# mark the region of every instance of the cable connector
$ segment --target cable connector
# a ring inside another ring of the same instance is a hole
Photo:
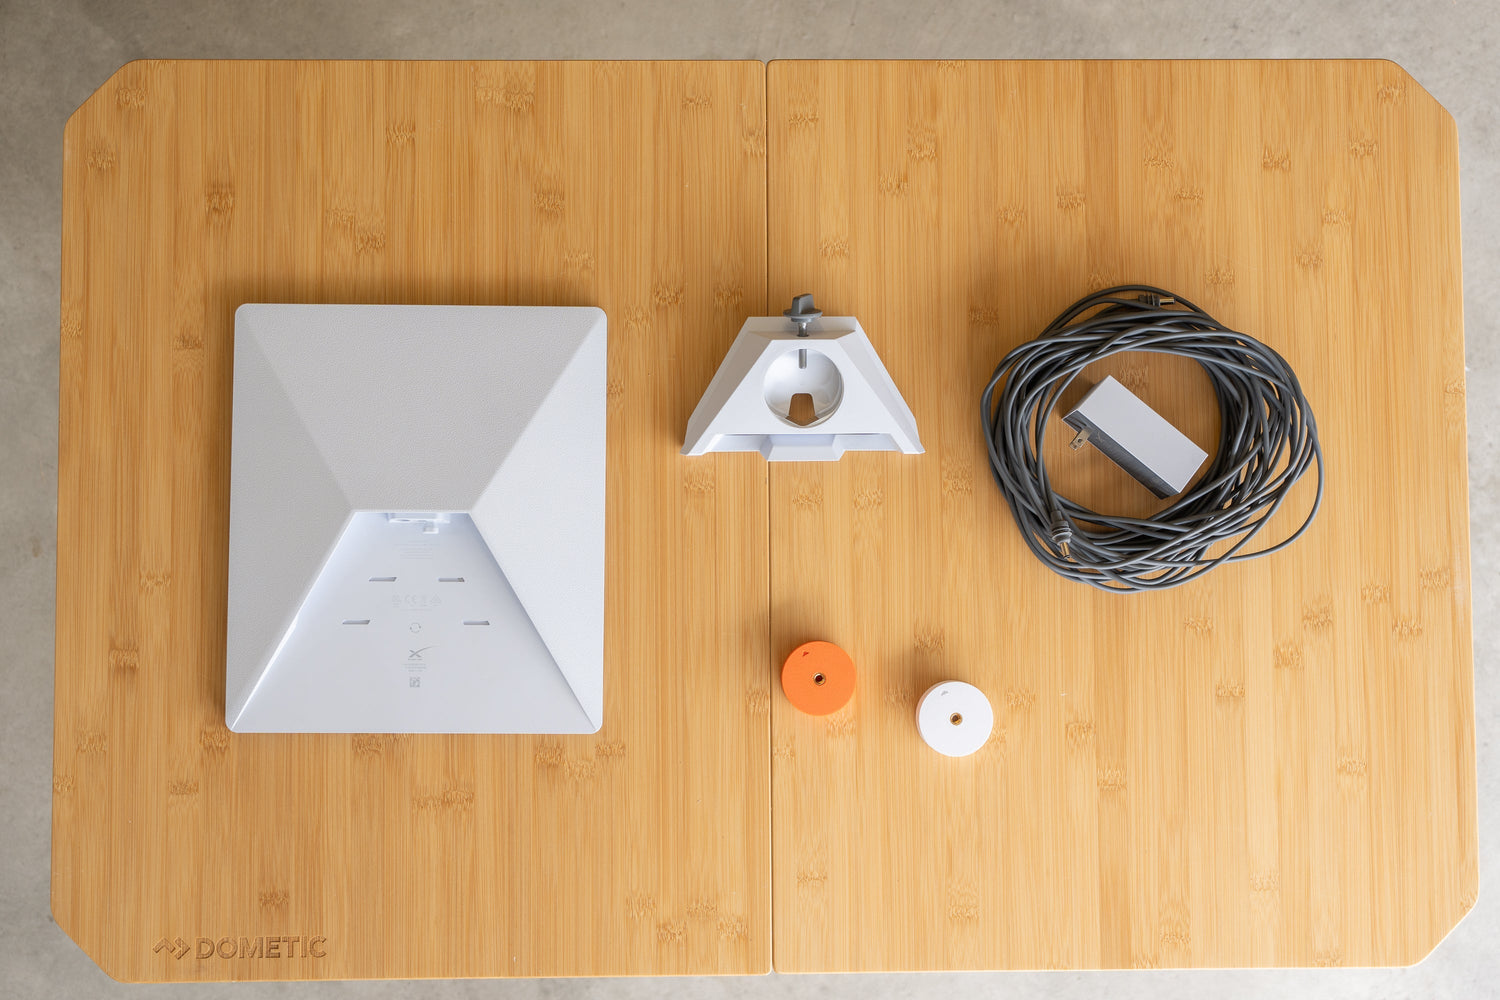
[[[1051,513],[1051,538],[1064,558],[1070,558],[1070,544],[1073,534],[1070,522],[1066,518],[1059,507],[1053,506]]]

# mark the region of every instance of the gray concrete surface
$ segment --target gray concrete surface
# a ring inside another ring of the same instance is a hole
[[[1500,121],[1499,9],[1486,2],[1431,0],[1427,3],[1173,0],[1045,0],[939,3],[838,0],[803,5],[775,0],[766,3],[568,0],[550,6],[441,0],[330,3],[190,0],[158,4],[103,0],[0,0],[0,596],[0,762],[0,996],[486,997],[750,997],[1044,996],[1187,997],[1480,997],[1500,994],[1500,895],[1496,891],[1500,774],[1496,767],[1497,615],[1497,401],[1500,397],[1500,295],[1494,280],[1500,249]],[[1406,67],[1457,119],[1461,146],[1469,401],[1481,877],[1479,904],[1426,961],[1404,970],[790,977],[739,979],[300,984],[172,988],[126,987],[112,982],[50,921],[48,898],[58,347],[61,134],[67,115],[122,63],[141,57],[511,58],[1050,57],[1389,57]]]

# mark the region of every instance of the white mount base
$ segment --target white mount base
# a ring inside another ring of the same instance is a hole
[[[847,451],[898,451],[912,455],[923,453],[914,417],[856,319],[849,317],[822,317],[805,324],[808,336],[799,336],[796,326],[783,317],[754,317],[747,319],[688,422],[683,455],[697,456],[711,452],[758,451],[769,461],[835,461]],[[797,396],[807,396],[812,420],[800,424],[791,418]]]

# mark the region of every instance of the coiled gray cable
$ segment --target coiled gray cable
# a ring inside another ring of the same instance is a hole
[[[1121,285],[1088,295],[1067,308],[1036,338],[1014,349],[1000,362],[981,396],[981,415],[994,479],[1008,502],[1026,542],[1039,559],[1062,576],[1110,591],[1140,591],[1178,587],[1223,563],[1249,559],[1279,551],[1307,532],[1324,497],[1323,462],[1314,416],[1292,368],[1274,349],[1247,335],[1230,330],[1190,302],[1150,285]],[[1049,419],[1065,390],[1088,364],[1124,352],[1164,353],[1195,359],[1209,376],[1222,414],[1220,440],[1206,472],[1168,507],[1147,519],[1096,512],[1052,491],[1042,453]],[[1305,520],[1286,538],[1250,553],[1242,550],[1284,503],[1292,487],[1315,461],[1318,471],[1317,492]],[[1215,556],[1208,550],[1228,542]]]

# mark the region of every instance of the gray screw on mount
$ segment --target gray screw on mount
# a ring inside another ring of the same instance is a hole
[[[804,293],[794,296],[791,307],[782,313],[797,327],[797,337],[802,338],[809,336],[808,327],[812,321],[822,316],[823,312],[815,307],[813,294]],[[805,369],[807,365],[807,353],[805,349],[799,351],[798,360],[799,369]]]

